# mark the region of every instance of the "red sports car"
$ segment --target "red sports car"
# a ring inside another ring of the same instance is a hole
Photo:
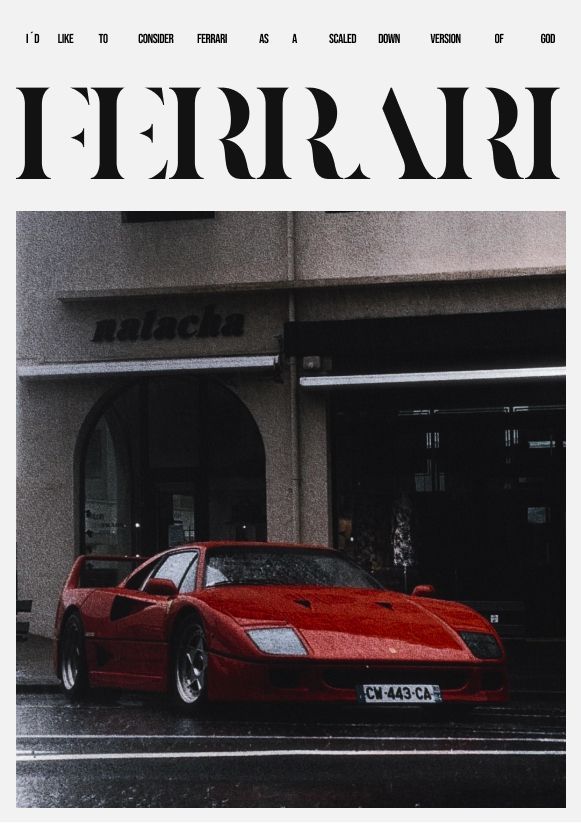
[[[56,616],[56,668],[65,693],[78,698],[90,685],[168,692],[177,706],[189,712],[197,711],[206,700],[313,701],[377,704],[414,704],[506,702],[507,696],[505,657],[499,636],[482,616],[462,604],[430,598],[431,587],[417,587],[411,596],[388,590],[338,551],[321,547],[266,543],[208,542],[179,547],[147,559],[115,585],[119,565],[141,562],[133,558],[84,556],[77,559],[63,589]]]

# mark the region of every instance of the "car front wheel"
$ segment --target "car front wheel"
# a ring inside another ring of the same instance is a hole
[[[171,693],[174,705],[182,711],[189,713],[197,712],[205,703],[207,696],[207,683],[208,657],[206,641],[203,627],[197,618],[192,616],[185,619],[178,628],[173,646],[170,676]]]
[[[76,614],[71,614],[67,619],[62,630],[60,645],[60,677],[63,690],[71,699],[77,699],[85,693],[88,687],[88,678],[85,651],[84,631],[80,617]]]

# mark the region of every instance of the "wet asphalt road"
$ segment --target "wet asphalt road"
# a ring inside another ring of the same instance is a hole
[[[424,709],[221,706],[211,708],[203,718],[193,720],[172,714],[161,700],[135,695],[94,695],[82,704],[71,704],[58,694],[19,695],[17,709],[17,807],[563,807],[565,803],[565,718],[563,702],[519,701],[504,707],[479,707],[466,717],[452,717]]]

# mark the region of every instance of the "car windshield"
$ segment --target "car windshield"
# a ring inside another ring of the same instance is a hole
[[[206,588],[230,585],[290,585],[368,589],[381,589],[382,587],[374,578],[347,559],[334,552],[323,550],[297,549],[290,547],[226,547],[209,551],[206,560],[205,583]]]

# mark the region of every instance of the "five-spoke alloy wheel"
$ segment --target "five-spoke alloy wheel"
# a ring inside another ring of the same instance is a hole
[[[171,665],[171,686],[174,703],[182,710],[189,712],[195,712],[205,702],[207,690],[207,675],[208,657],[205,637],[203,627],[195,617],[191,616],[185,619],[176,632]]]
[[[83,625],[79,616],[75,612],[67,618],[62,630],[60,642],[60,674],[63,690],[70,698],[77,698],[83,695],[87,689],[88,683]]]

